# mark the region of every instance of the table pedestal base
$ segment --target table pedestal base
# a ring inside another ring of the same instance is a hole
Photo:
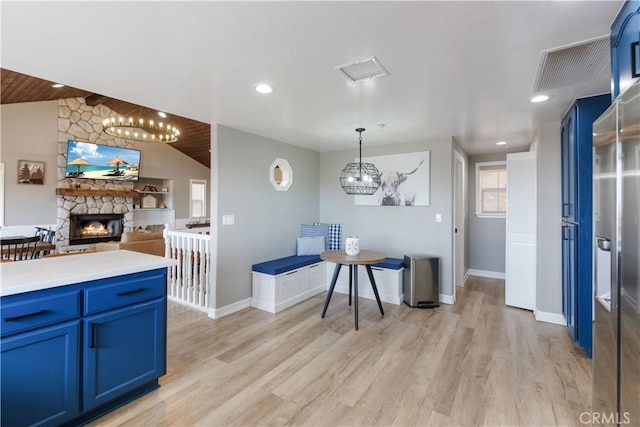
[[[349,304],[351,307],[351,298],[352,289],[353,287],[354,300],[354,311],[355,329],[358,330],[358,273],[358,264],[349,264]],[[321,317],[324,318],[336,284],[342,264],[336,262],[336,265],[328,293],[325,302]],[[384,311],[381,302],[370,264],[365,266],[381,315],[384,315]]]

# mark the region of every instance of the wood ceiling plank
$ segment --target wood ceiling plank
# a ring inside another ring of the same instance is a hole
[[[158,118],[156,109],[144,107],[124,101],[92,93],[92,92],[72,87],[52,88],[53,82],[26,75],[10,70],[0,68],[1,83],[0,104],[7,104],[42,101],[72,98],[85,98],[87,105],[93,106],[102,104],[123,116],[139,116],[147,120],[162,121],[170,124],[180,130],[181,135],[179,141],[168,145],[210,168],[210,138],[211,126],[207,123],[197,121],[168,113],[167,119]]]

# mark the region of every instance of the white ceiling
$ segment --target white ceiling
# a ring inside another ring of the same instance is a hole
[[[542,104],[529,104],[541,52],[607,34],[622,1],[444,2],[182,2],[2,2],[1,67],[209,123],[213,122],[318,151],[357,148],[356,127],[365,127],[363,146],[414,142],[454,136],[469,154],[505,151],[494,142],[505,139],[512,151],[528,147],[539,123],[559,120],[574,98],[609,91],[609,67],[590,83],[551,91],[552,99]],[[333,67],[375,55],[388,70],[390,76],[354,85]],[[258,82],[271,82],[278,90],[270,95],[259,95],[251,87]]]

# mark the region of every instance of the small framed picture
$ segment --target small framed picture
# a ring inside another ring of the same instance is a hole
[[[157,201],[155,197],[149,194],[148,194],[143,197],[142,196],[141,204],[143,209],[154,208],[158,207],[157,206]]]
[[[44,184],[45,168],[45,162],[22,160],[18,160],[17,178],[19,184],[33,184],[42,185]]]

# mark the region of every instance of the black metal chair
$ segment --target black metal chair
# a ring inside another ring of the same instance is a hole
[[[56,240],[56,233],[54,230],[48,229],[41,227],[35,227],[35,236],[39,237],[40,241],[47,243],[55,244]]]
[[[20,238],[0,239],[1,255],[2,259],[10,259],[14,261],[18,261],[39,258],[39,253],[36,248],[40,239],[37,235],[32,237]]]
[[[56,244],[56,234],[55,230],[51,230],[50,228],[37,227],[36,225],[35,230],[35,234],[39,239],[41,241],[45,243]],[[36,257],[41,257],[50,253],[50,250],[41,251],[41,254]]]

